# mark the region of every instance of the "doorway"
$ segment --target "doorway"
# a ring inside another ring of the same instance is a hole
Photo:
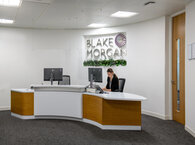
[[[173,120],[174,120],[184,125],[185,123],[185,13],[183,13],[174,17],[173,16],[172,23],[172,104]]]

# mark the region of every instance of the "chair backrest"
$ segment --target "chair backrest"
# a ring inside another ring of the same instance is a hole
[[[59,80],[58,85],[70,85],[70,76],[68,75],[63,75],[62,77],[62,81],[60,81]]]
[[[124,87],[126,79],[124,78],[119,78],[119,92],[123,92]]]

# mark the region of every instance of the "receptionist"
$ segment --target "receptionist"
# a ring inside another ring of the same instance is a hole
[[[108,78],[107,79],[107,84],[105,88],[103,88],[104,91],[108,91],[111,92],[111,91],[115,92],[119,90],[119,79],[118,78],[112,69],[113,68],[109,68],[107,71]]]

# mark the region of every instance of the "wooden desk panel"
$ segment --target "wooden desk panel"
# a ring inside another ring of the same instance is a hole
[[[83,118],[85,118],[91,120],[92,120],[101,124],[102,124],[102,101],[103,99],[101,98],[89,95],[83,95]]]
[[[126,101],[108,100],[103,100],[103,109],[102,124],[105,125],[137,125],[141,126],[141,102],[133,101]]]
[[[141,126],[141,101],[130,101],[110,100],[106,100],[96,96],[83,94],[83,118],[85,118],[99,123],[103,125],[126,125]]]
[[[23,93],[11,91],[11,112],[21,115],[34,115],[34,93]]]

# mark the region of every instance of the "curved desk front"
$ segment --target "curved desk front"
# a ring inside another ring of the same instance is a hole
[[[38,86],[33,86],[35,90],[23,89],[11,89],[11,115],[23,119],[38,119],[42,118],[49,119],[69,119],[74,120],[81,121],[95,125],[103,129],[128,130],[141,130],[141,102],[147,98],[133,94],[126,93],[112,92],[108,94],[102,94],[88,93],[84,92],[84,86],[45,86],[42,85]]]

